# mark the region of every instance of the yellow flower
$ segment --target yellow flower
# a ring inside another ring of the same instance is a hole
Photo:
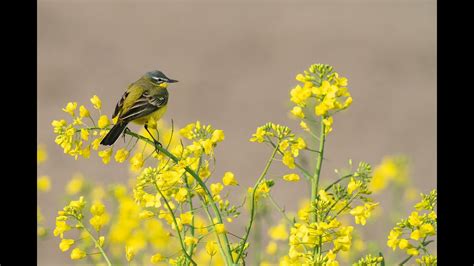
[[[288,238],[288,232],[287,232],[285,224],[280,223],[279,225],[269,228],[268,233],[271,238],[275,240],[287,240]]]
[[[420,230],[423,235],[434,235],[435,233],[435,231],[433,225],[429,224],[423,224],[422,226],[421,224]]]
[[[409,242],[407,241],[409,240],[404,239],[400,239],[399,246],[400,250],[401,248],[402,250],[407,248],[411,246]]]
[[[215,183],[210,185],[210,189],[211,191],[213,196],[216,195],[218,195],[223,189],[223,185],[220,183]]]
[[[89,222],[93,227],[96,231],[98,231],[105,225],[107,221],[107,217],[104,215],[94,215],[89,221]]]
[[[112,148],[108,148],[108,149],[101,151],[98,152],[98,156],[101,157],[104,164],[108,164],[110,162],[111,158],[111,157],[113,150]]]
[[[191,212],[188,212],[180,214],[181,223],[184,224],[190,224],[192,223],[193,215]]]
[[[352,177],[351,176],[351,181],[348,183],[347,190],[349,194],[352,194],[352,192],[359,188],[363,184],[359,181],[355,182],[357,181]]]
[[[323,123],[325,126],[325,133],[326,135],[330,132],[332,131],[333,117],[331,117],[323,119]]]
[[[38,165],[41,164],[47,160],[48,156],[44,145],[38,145],[37,150],[37,163]]]
[[[411,225],[417,227],[415,226],[420,226],[422,224],[422,220],[421,222],[418,212],[414,212],[416,211],[412,212],[410,216],[408,217],[408,221]]]
[[[91,206],[90,210],[91,214],[96,215],[100,215],[104,214],[105,210],[105,206],[100,202],[96,202]]]
[[[82,105],[81,105],[79,109],[79,113],[81,118],[88,117],[90,117],[90,113],[86,107]]]
[[[64,231],[65,232],[71,229],[71,227],[65,222],[67,221],[60,221],[56,220],[56,226],[53,232],[54,236],[58,236],[58,235],[62,238],[63,238]]]
[[[307,124],[303,121],[300,122],[300,126],[303,130],[307,131],[311,131],[310,130]]]
[[[101,109],[101,102],[100,98],[96,95],[94,95],[90,100],[94,107],[94,108],[98,110]]]
[[[127,149],[123,148],[122,148],[118,150],[115,155],[115,161],[120,162],[118,163],[123,163],[128,158],[129,152]]]
[[[257,127],[256,133],[252,135],[252,138],[248,141],[261,143],[265,140],[264,136],[266,135],[266,132],[264,128],[260,127],[258,129]]]
[[[132,247],[127,245],[125,248],[126,258],[128,262],[132,261],[134,259],[135,255],[135,249]]]
[[[225,172],[223,179],[222,177],[223,183],[224,185],[229,186],[234,186],[238,185],[238,183],[235,178],[233,173],[231,172]]]
[[[306,100],[311,96],[311,88],[310,88],[306,86],[302,87],[299,85],[298,85],[290,91],[291,98],[289,99],[293,102],[298,105],[305,105]]]
[[[186,236],[184,240],[184,243],[188,246],[195,244],[199,243],[198,242],[198,239],[194,237]]]
[[[226,232],[226,229],[224,224],[220,223],[219,224],[215,224],[215,229],[218,234],[221,234]]]
[[[304,114],[304,113],[301,107],[299,106],[295,106],[291,111],[292,114],[297,117],[303,119],[305,117]]]
[[[72,239],[62,239],[59,245],[60,250],[63,252],[67,251],[74,243],[75,241]]]
[[[352,103],[353,101],[352,97],[348,97],[345,101],[342,108],[345,109],[349,107]]]
[[[266,248],[266,253],[270,255],[274,255],[277,251],[278,247],[276,243],[277,242],[271,241],[270,241]]]
[[[394,250],[395,250],[397,246],[400,241],[401,240],[397,238],[400,237],[402,233],[402,231],[398,229],[394,229],[390,231],[388,238],[387,245],[393,249]]]
[[[187,200],[188,190],[185,188],[180,188],[176,194],[175,196],[175,200],[179,203],[182,203],[186,201]]]
[[[40,176],[37,180],[37,189],[40,191],[45,192],[49,191],[51,187],[51,183],[49,177],[47,176]]]
[[[82,175],[80,174],[75,174],[71,180],[70,180],[66,186],[66,191],[68,195],[74,195],[78,193],[82,190],[84,183],[84,179]]]
[[[71,115],[72,116],[74,116],[74,111],[76,110],[77,106],[77,102],[68,102],[65,108],[61,109],[65,112]]]
[[[71,259],[74,260],[78,260],[82,259],[86,257],[86,252],[81,250],[82,249],[76,248],[74,249],[73,249],[70,255]]]
[[[406,252],[408,255],[417,256],[419,255],[419,251],[415,248],[408,248]]]
[[[283,160],[283,164],[287,166],[289,169],[293,169],[295,168],[294,157],[293,157],[291,152],[288,151],[284,153]]]
[[[322,202],[330,202],[332,199],[332,197],[328,194],[327,193],[324,189],[320,189],[322,190],[319,190],[318,194]]]
[[[284,140],[282,141],[281,141],[279,145],[279,149],[282,151],[285,151],[289,146],[289,142],[288,140]]]
[[[150,262],[153,264],[157,264],[165,259],[165,257],[158,253],[154,254],[150,259]]]
[[[410,234],[410,238],[415,240],[419,240],[422,236],[423,237],[421,232],[419,231],[421,230],[415,230]]]
[[[148,210],[144,210],[139,213],[139,218],[142,219],[148,219],[154,216],[154,213]]]
[[[101,128],[106,128],[109,124],[110,126],[110,122],[107,116],[106,115],[102,115],[102,117],[101,115],[98,121],[98,127]]]
[[[81,138],[82,140],[87,141],[88,141],[89,133],[89,131],[83,128],[82,128],[80,132]]]
[[[296,80],[301,82],[304,83],[306,82],[306,80],[304,76],[305,75],[299,74],[298,73],[295,79],[296,79]]]
[[[208,241],[206,244],[205,248],[207,253],[208,254],[212,257],[213,256],[217,253],[218,249],[218,247],[216,241]]]
[[[291,182],[296,182],[300,180],[300,179],[299,175],[295,174],[286,174],[288,175],[284,175],[283,178],[285,180]]]
[[[220,142],[224,140],[225,137],[224,134],[223,130],[215,130],[212,134],[211,141],[214,143]]]
[[[143,166],[144,162],[143,158],[143,154],[141,153],[135,153],[133,157],[130,160],[130,166],[133,171],[139,171]]]

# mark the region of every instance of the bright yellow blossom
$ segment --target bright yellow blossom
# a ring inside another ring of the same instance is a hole
[[[75,174],[66,186],[66,191],[68,195],[74,195],[80,192],[82,189],[84,185],[84,177],[80,174]]]
[[[113,150],[112,148],[108,148],[104,150],[98,152],[98,156],[102,158],[102,162],[105,164],[108,164],[110,162],[111,158],[111,157]]]
[[[94,95],[90,100],[93,105],[95,109],[100,110],[101,108],[101,102],[100,98],[96,95]]]
[[[224,177],[222,179],[224,185],[229,186],[234,186],[238,185],[238,183],[235,178],[233,173],[231,172],[225,172]]]
[[[218,247],[216,241],[208,241],[206,244],[205,248],[207,253],[208,254],[212,257],[213,256],[217,253],[218,249]]]
[[[127,261],[129,262],[133,260],[135,256],[135,248],[127,245],[125,248],[125,252]]]
[[[65,112],[71,115],[72,116],[74,116],[74,111],[76,110],[77,106],[77,102],[68,102],[65,108],[61,109]]]
[[[181,213],[180,215],[181,223],[184,224],[188,224],[190,225],[192,223],[193,215],[191,212],[187,212],[185,213]]]
[[[275,240],[287,240],[288,238],[288,232],[287,232],[285,224],[281,223],[281,224],[269,228],[268,233],[271,238]]]
[[[85,106],[81,105],[79,109],[79,114],[81,118],[88,117],[90,117],[90,113],[88,109]]]
[[[292,182],[296,182],[300,180],[300,179],[299,175],[292,173],[294,174],[288,174],[283,176],[283,179],[286,181]]]
[[[51,186],[51,182],[49,177],[44,175],[42,176],[40,176],[37,180],[37,188],[39,191],[46,192],[50,190]]]
[[[187,200],[188,190],[185,188],[180,188],[176,194],[175,196],[175,200],[179,203],[182,203],[186,201]]]
[[[62,239],[59,245],[60,250],[63,252],[67,251],[75,242],[74,239]]]
[[[225,136],[223,130],[215,130],[212,134],[211,141],[214,143],[220,142],[224,140]]]
[[[139,171],[143,166],[144,165],[143,154],[140,152],[138,152],[134,154],[134,155],[130,160],[130,166],[131,170],[135,171]]]
[[[219,224],[215,224],[215,229],[218,234],[222,234],[226,232],[226,229],[224,224],[220,223]]]
[[[114,156],[116,162],[122,163],[127,160],[129,153],[128,149],[122,148],[116,152],[115,157]]]
[[[305,117],[304,114],[304,113],[301,107],[300,106],[296,106],[291,110],[291,114],[292,114],[296,117],[303,119]]]
[[[47,160],[48,156],[46,149],[44,145],[38,145],[37,148],[37,163],[38,165],[41,164]]]
[[[105,115],[101,115],[97,123],[98,127],[102,129],[103,128],[105,128],[110,125],[110,122],[107,116]]]
[[[153,264],[157,264],[165,259],[166,258],[162,255],[158,253],[154,254],[150,259],[150,262]]]
[[[82,259],[86,257],[86,252],[78,248],[74,248],[76,249],[73,249],[70,255],[71,259],[74,260],[78,260]]]
[[[198,242],[198,239],[194,237],[186,236],[184,240],[184,243],[188,246],[195,244],[199,243]]]

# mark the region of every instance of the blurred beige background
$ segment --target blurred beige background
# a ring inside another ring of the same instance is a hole
[[[169,122],[171,118],[179,126],[198,120],[224,130],[226,139],[217,149],[217,176],[228,170],[234,171],[241,185],[235,194],[239,195],[256,180],[270,152],[266,146],[247,142],[256,127],[268,121],[286,124],[297,130],[297,122],[288,118],[290,89],[297,83],[293,77],[313,63],[326,63],[335,66],[336,71],[347,77],[354,102],[350,109],[335,116],[334,130],[327,141],[323,178],[334,178],[333,169],[347,166],[348,159],[378,164],[384,155],[402,153],[412,158],[414,185],[424,193],[436,185],[436,3],[432,1],[262,1],[231,2],[205,1],[198,3],[190,1],[38,1],[38,143],[47,144],[49,161],[38,168],[38,173],[52,176],[53,191],[37,198],[48,223],[52,228],[56,211],[61,208],[64,186],[74,172],[81,171],[86,177],[103,183],[126,182],[128,175],[127,167],[113,162],[105,167],[98,159],[76,161],[54,144],[51,120],[65,117],[61,110],[69,100],[87,104],[94,93],[103,98],[103,110],[110,113],[127,85],[148,71],[158,69],[181,82],[171,85],[168,111],[164,119]],[[57,237],[38,245],[38,265],[69,265],[68,253],[59,252]],[[300,183],[277,186],[274,191],[277,200],[291,210],[297,205],[297,199],[306,196],[308,189]],[[364,238],[379,241],[385,248],[386,236],[393,224],[375,224]],[[276,164],[273,174],[284,168]]]

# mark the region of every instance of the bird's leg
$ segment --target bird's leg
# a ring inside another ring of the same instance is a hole
[[[150,131],[149,132],[148,126],[146,123],[144,126],[145,129],[151,137],[153,139],[155,147],[155,152],[158,148],[157,147],[158,145],[161,149],[162,145],[162,144],[154,138]]]
[[[123,139],[125,143],[125,138],[127,133],[131,132],[129,128],[127,127],[126,127],[123,132]]]

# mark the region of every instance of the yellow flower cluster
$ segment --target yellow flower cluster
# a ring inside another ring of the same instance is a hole
[[[428,255],[425,247],[432,242],[428,238],[435,235],[437,230],[437,215],[435,211],[437,193],[435,189],[430,194],[426,195],[422,194],[422,201],[416,205],[418,208],[426,213],[421,214],[417,211],[413,211],[407,219],[402,219],[390,232],[388,238],[387,245],[394,250],[398,248],[405,251],[408,255],[415,256],[420,255],[420,249],[427,254],[424,255]],[[403,238],[404,233],[405,234],[409,235],[409,238]]]
[[[273,145],[273,146],[278,145],[278,150],[282,157],[282,161],[289,169],[293,169],[296,167],[295,162],[295,158],[299,156],[301,150],[306,149],[307,145],[303,138],[295,136],[288,127],[272,123],[269,123],[257,128],[256,133],[253,134],[250,140],[252,142],[267,142]],[[294,176],[287,176],[287,181],[296,181]],[[288,180],[288,178],[292,178],[294,180]],[[275,138],[277,139],[275,141],[271,140]]]
[[[300,119],[304,120],[308,115],[304,110],[309,104],[314,105],[314,115],[321,117],[322,121],[325,126],[325,135],[332,131],[333,118],[332,117],[335,113],[348,108],[352,102],[352,98],[347,88],[348,83],[346,77],[339,77],[339,73],[333,72],[333,66],[321,64],[314,64],[309,67],[309,69],[304,71],[304,74],[298,74],[295,79],[303,84],[296,85],[290,92],[291,101],[296,104],[291,111],[291,114]],[[301,121],[300,126],[305,130],[309,130],[306,122]]]
[[[384,260],[384,258],[380,256],[374,256],[370,254],[362,258],[357,262],[352,265],[355,266],[379,266]]]
[[[404,156],[386,156],[379,165],[374,168],[372,181],[369,185],[369,189],[375,193],[379,192],[386,188],[388,184],[392,181],[399,185],[404,185],[408,182],[409,170],[408,158]]]
[[[287,256],[284,256],[280,261],[280,265],[339,265],[336,260],[337,253],[340,251],[347,251],[351,248],[353,227],[351,226],[343,226],[335,217],[328,222],[326,221],[307,223],[295,223],[290,231],[289,244],[290,248]],[[321,249],[324,244],[332,244],[332,246],[325,255],[317,256],[316,257],[312,254],[314,249]]]

